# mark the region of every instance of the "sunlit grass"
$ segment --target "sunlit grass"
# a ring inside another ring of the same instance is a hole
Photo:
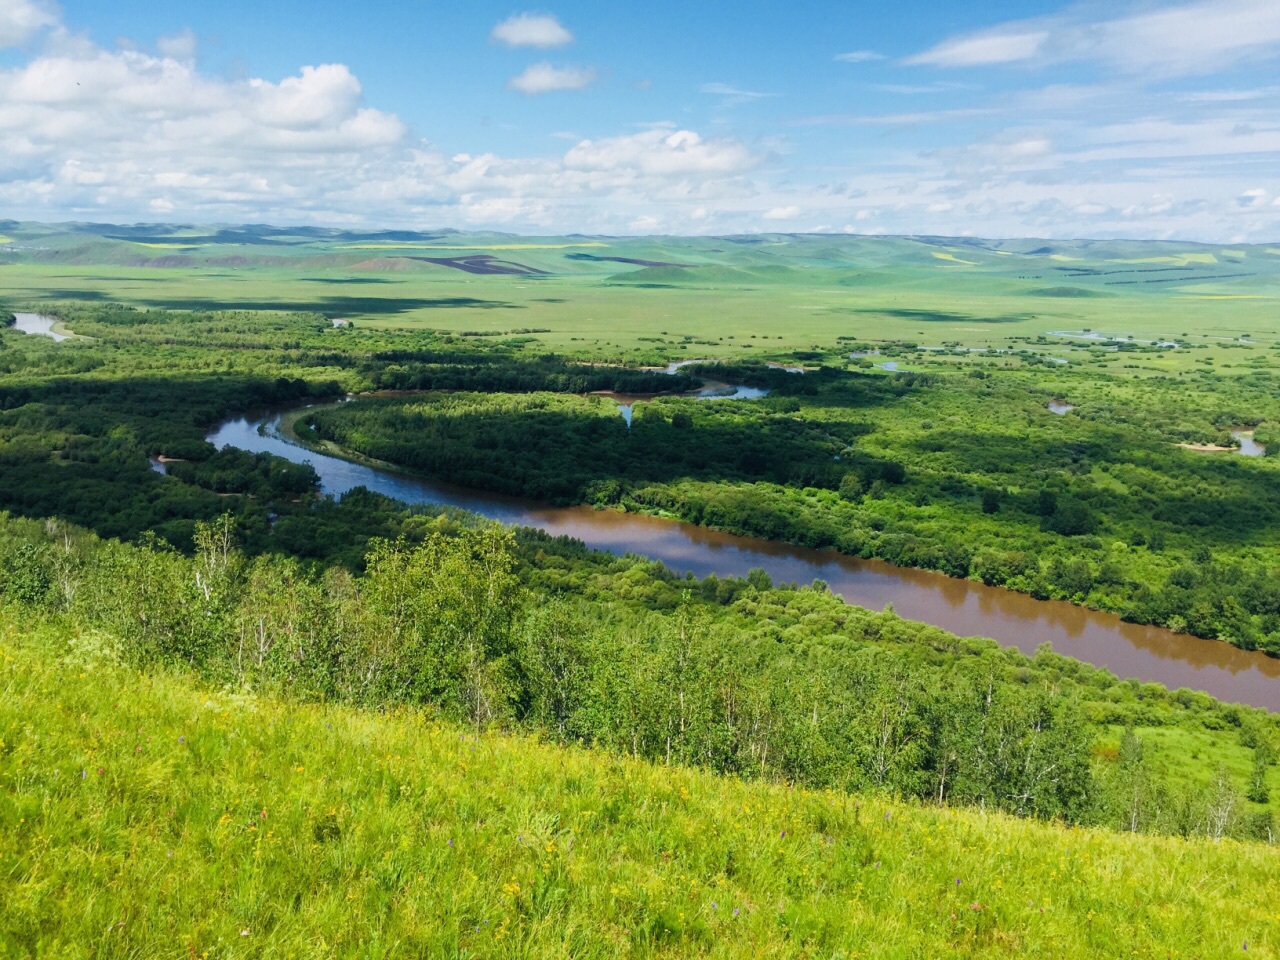
[[[144,676],[101,662],[111,643],[101,636],[25,635],[8,623],[0,649],[0,954],[7,956],[181,957],[466,956],[1216,957],[1275,956],[1280,919],[1280,863],[1266,846],[1114,834],[855,796],[741,782],[449,726],[415,713],[382,714],[202,690],[180,676]]]

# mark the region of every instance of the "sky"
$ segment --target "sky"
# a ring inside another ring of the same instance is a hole
[[[539,234],[717,234],[764,231],[1012,237],[1124,237],[1235,242],[1280,242],[1280,0],[1117,0],[1069,3],[1032,0],[985,4],[906,0],[895,3],[648,0],[644,5],[556,0],[547,5],[423,0],[228,0],[156,3],[127,0],[0,0],[0,217],[49,221],[265,223],[428,229],[446,227]]]

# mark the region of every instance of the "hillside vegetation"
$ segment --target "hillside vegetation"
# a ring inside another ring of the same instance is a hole
[[[399,538],[374,541],[361,574],[265,554],[251,559],[236,549],[231,517],[197,527],[195,556],[187,558],[154,539],[138,546],[102,540],[57,522],[0,520],[0,597],[18,611],[98,637],[109,660],[145,669],[182,668],[221,688],[376,709],[427,708],[475,730],[518,730],[617,754],[738,776],[856,792],[868,791],[1121,830],[1275,841],[1276,759],[1280,719],[1264,711],[1223,704],[1199,693],[1134,683],[1043,650],[1032,659],[984,640],[959,638],[916,622],[847,606],[820,583],[776,587],[759,569],[745,578],[682,579],[648,560],[591,553],[576,543],[525,530],[520,536],[466,514],[399,514]],[[349,522],[378,522],[377,497],[351,497]]]
[[[1244,843],[1125,835],[829,792],[741,781],[457,727],[416,711],[382,713],[215,692],[166,671],[146,677],[103,660],[103,635],[48,626],[32,632],[5,614],[0,643],[0,952],[7,957],[620,957],[624,956],[1177,957],[1277,956],[1280,867],[1272,848]]]

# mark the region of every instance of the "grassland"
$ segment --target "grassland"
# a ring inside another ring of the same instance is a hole
[[[1037,354],[1123,370],[1123,357],[1102,350],[1115,345],[1054,334],[1081,332],[1195,344],[1209,351],[1169,350],[1143,359],[1141,369],[1153,372],[1186,371],[1205,358],[1222,357],[1224,348],[1246,336],[1255,351],[1278,343],[1273,320],[1280,297],[1280,259],[1259,246],[1230,250],[1199,245],[1119,241],[997,241],[773,235],[731,238],[523,238],[485,234],[398,234],[388,237],[332,232],[177,231],[171,236],[130,235],[130,228],[50,227],[5,223],[11,243],[0,246],[0,298],[10,303],[114,300],[142,306],[202,309],[314,309],[370,327],[433,329],[481,336],[533,330],[539,343],[550,349],[601,359],[768,356],[839,347],[839,338],[1011,350],[1032,348]],[[511,274],[470,273],[456,265],[487,254],[521,269]],[[995,364],[1016,362],[998,354]]]
[[[856,796],[753,784],[458,728],[417,713],[382,714],[213,692],[178,674],[139,675],[107,662],[108,638],[47,627],[29,633],[5,614],[0,652],[0,952],[12,957],[567,957],[676,956],[945,957],[1179,957],[1276,956],[1280,867],[1268,846],[1116,834]]]

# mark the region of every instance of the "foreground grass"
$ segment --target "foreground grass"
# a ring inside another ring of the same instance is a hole
[[[913,807],[879,799],[752,784],[459,729],[414,713],[389,715],[210,692],[179,676],[145,676],[101,662],[101,638],[73,637],[45,627],[31,635],[6,622],[0,641],[0,955],[78,957],[503,957],[690,956],[935,957],[1199,957],[1279,955],[1280,862],[1269,847],[1074,830],[978,812]]]

